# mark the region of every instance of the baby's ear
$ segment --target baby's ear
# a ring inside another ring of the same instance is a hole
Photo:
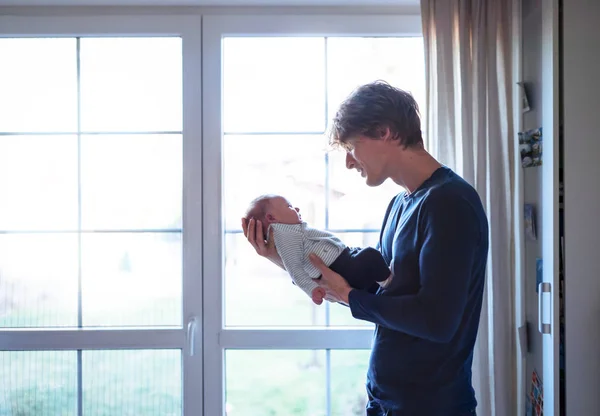
[[[265,217],[265,218],[270,222],[268,223],[273,222],[275,221],[275,217],[272,214],[268,213],[267,213]]]

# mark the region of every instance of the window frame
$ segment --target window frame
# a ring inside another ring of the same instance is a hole
[[[298,36],[399,37],[422,36],[420,15],[255,15],[251,16],[229,15],[216,15],[203,17],[203,102],[211,104],[203,106],[203,183],[204,195],[203,214],[204,232],[203,273],[204,277],[204,378],[212,381],[204,385],[204,414],[223,415],[225,402],[225,349],[371,349],[373,328],[336,327],[280,328],[229,328],[224,326],[223,260],[223,248],[225,231],[222,216],[222,140],[223,136],[222,119],[222,37],[247,37],[264,36],[291,37]]]
[[[0,328],[0,351],[17,351],[78,350],[78,368],[80,372],[82,350],[97,350],[175,349],[181,351],[182,397],[182,414],[203,414],[203,396],[198,394],[197,389],[203,382],[203,363],[200,347],[201,327],[194,324],[202,319],[202,260],[202,214],[201,121],[197,116],[202,110],[201,70],[202,60],[201,17],[192,15],[129,15],[118,16],[0,16],[0,37],[23,38],[52,37],[165,37],[170,36],[182,38],[182,54],[183,124],[182,129],[183,151],[182,251],[182,321],[180,327],[144,327],[124,328],[114,327],[92,328]],[[77,395],[80,404],[82,400],[82,382],[79,374]],[[79,405],[79,415],[83,411]]]

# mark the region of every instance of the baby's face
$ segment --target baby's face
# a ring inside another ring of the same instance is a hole
[[[288,224],[298,224],[302,223],[302,218],[299,212],[299,208],[293,207],[290,202],[286,199],[282,197],[274,197],[270,202],[269,210],[269,214],[273,217],[273,222],[277,223]]]

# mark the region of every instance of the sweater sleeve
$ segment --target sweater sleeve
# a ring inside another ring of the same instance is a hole
[[[352,290],[349,295],[349,303],[352,313],[355,318],[369,321],[379,325],[417,337],[440,343],[449,342],[457,331],[466,305],[476,249],[480,242],[479,224],[470,205],[459,195],[446,195],[436,197],[432,194],[423,204],[421,212],[420,240],[422,244],[419,257],[420,288],[416,294],[395,296],[377,295],[362,291]]]

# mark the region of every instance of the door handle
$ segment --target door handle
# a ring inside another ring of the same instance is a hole
[[[543,282],[538,284],[538,329],[540,333],[545,334],[551,334],[552,310],[552,298],[551,283],[547,282]],[[549,322],[544,322],[544,312],[549,310]]]
[[[197,329],[197,322],[198,320],[196,316],[192,316],[188,322],[187,329],[187,338],[189,355],[194,357],[195,353],[195,341]]]

